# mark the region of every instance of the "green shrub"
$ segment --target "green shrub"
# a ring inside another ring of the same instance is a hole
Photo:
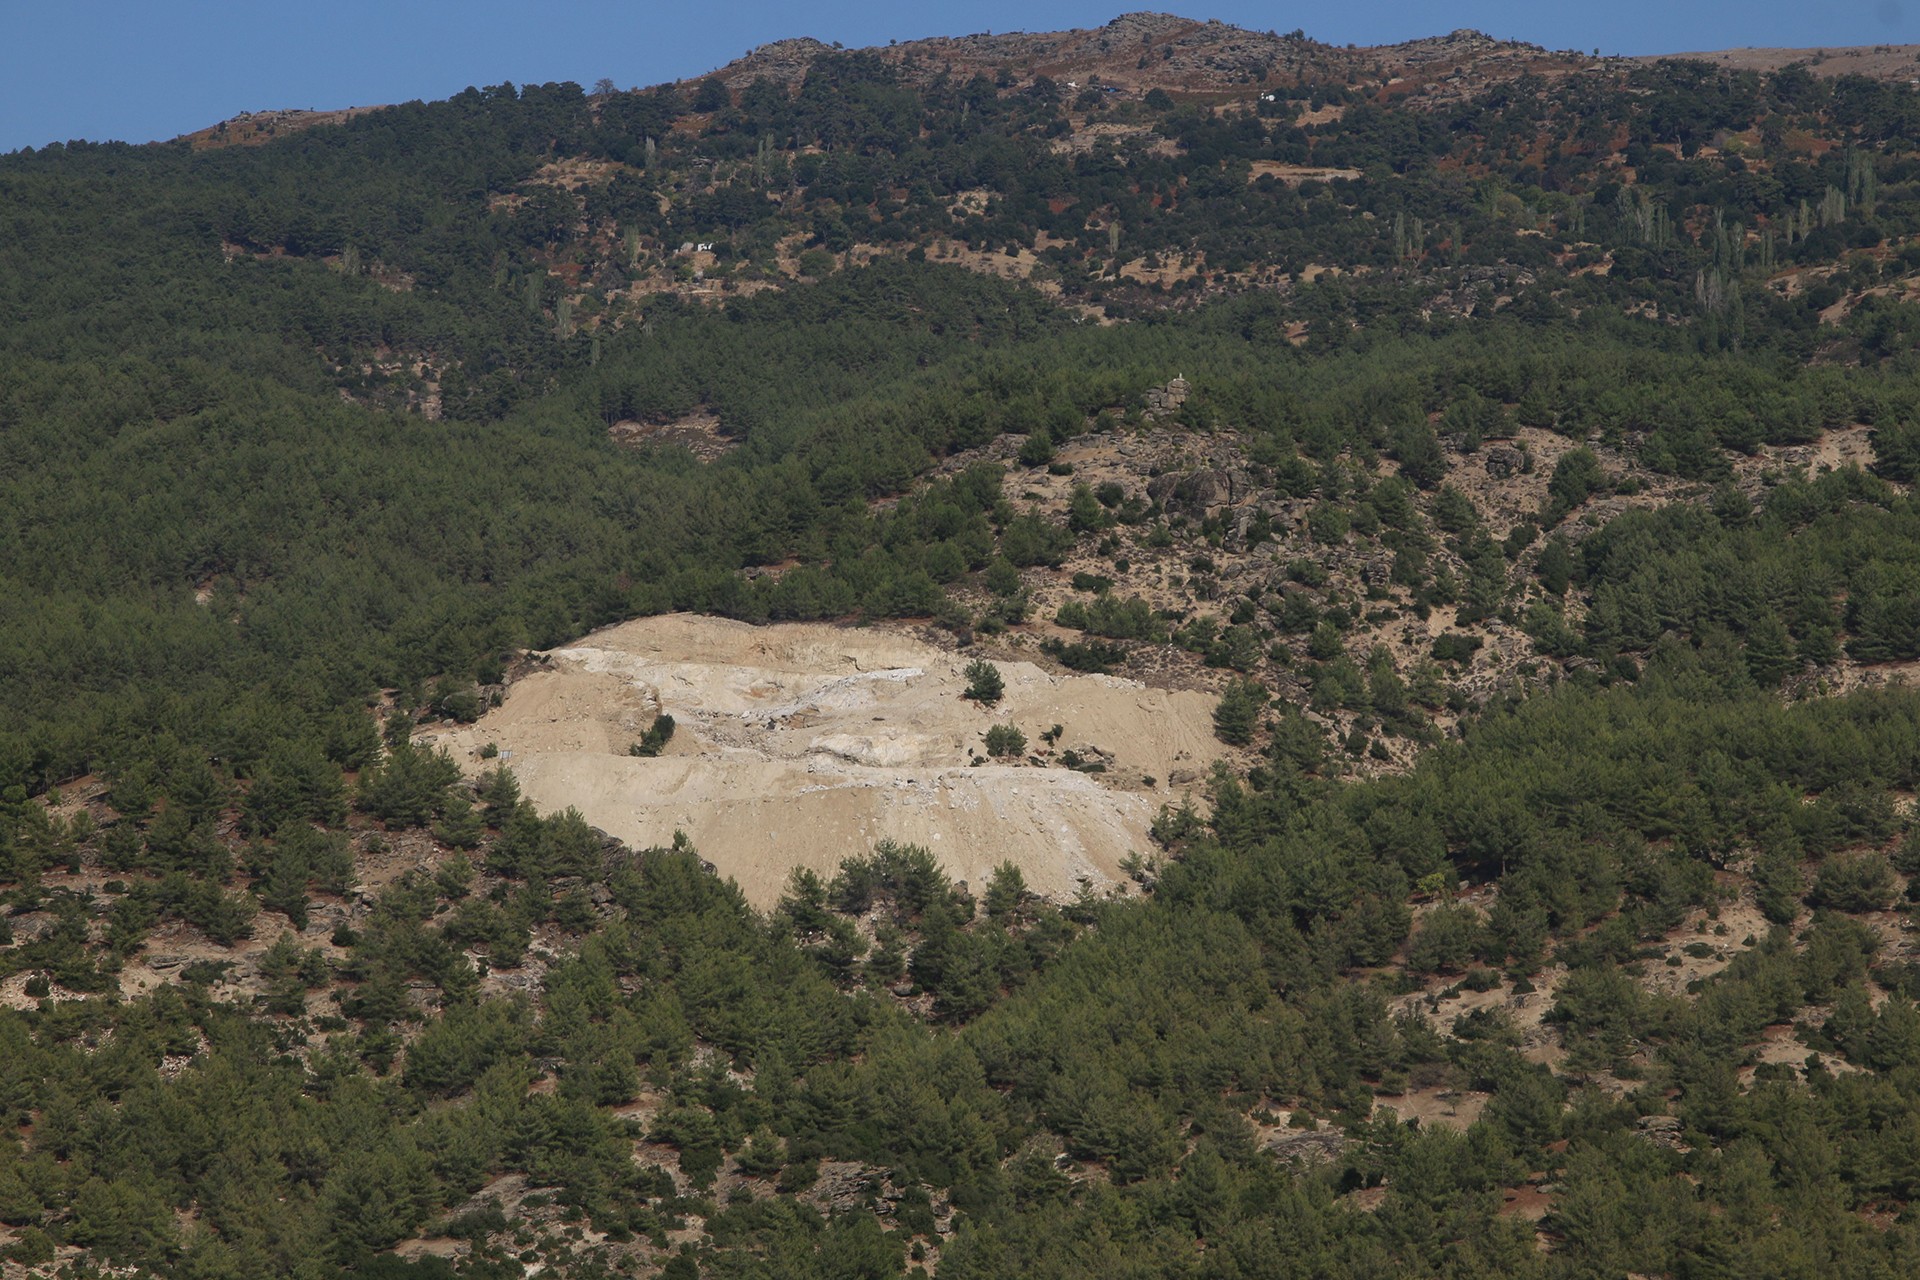
[[[640,741],[629,747],[630,756],[649,758],[658,757],[671,739],[676,727],[674,719],[670,714],[662,712],[654,719]]]
[[[1151,606],[1143,599],[1133,596],[1122,602],[1109,592],[1095,596],[1091,602],[1066,601],[1055,614],[1058,625],[1109,638],[1143,640],[1157,643],[1165,639],[1165,629],[1155,616]]]
[[[18,1264],[28,1267],[38,1266],[52,1261],[56,1255],[54,1242],[46,1232],[38,1228],[29,1226],[21,1229],[16,1239],[5,1255]]]
[[[1054,456],[1054,445],[1051,437],[1044,428],[1029,433],[1018,452],[1018,460],[1023,466],[1036,467],[1050,463]]]
[[[1886,479],[1908,484],[1920,476],[1920,423],[1900,422],[1878,426],[1870,433],[1875,455],[1873,473]]]
[[[1090,673],[1104,674],[1125,661],[1128,651],[1124,646],[1093,640],[1069,644],[1050,638],[1042,642],[1042,651],[1053,657],[1071,670]]]
[[[1845,912],[1861,912],[1883,910],[1890,906],[1896,886],[1894,874],[1886,859],[1875,852],[1833,858],[1821,866],[1808,900],[1814,907],[1826,907]]]
[[[1430,649],[1436,660],[1465,664],[1483,644],[1481,637],[1460,633],[1447,633],[1435,638]]]
[[[1004,694],[1004,680],[996,665],[983,659],[977,659],[967,665],[964,673],[968,682],[962,697],[986,705],[998,704]]]
[[[996,758],[1018,757],[1025,751],[1027,744],[1026,736],[1012,724],[997,724],[988,729],[985,736],[985,744],[989,756]]]

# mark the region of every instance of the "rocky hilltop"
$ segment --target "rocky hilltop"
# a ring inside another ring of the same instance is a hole
[[[1536,45],[1497,39],[1472,29],[1380,47],[1337,46],[1317,41],[1298,30],[1287,34],[1253,31],[1216,20],[1199,20],[1166,13],[1138,12],[1123,15],[1100,27],[1041,33],[1020,32],[986,33],[902,42],[870,51],[921,81],[986,74],[1018,88],[1044,78],[1059,84],[1097,84],[1123,91],[1202,95],[1314,81],[1392,77],[1406,83],[1408,94],[1436,85],[1484,84],[1530,71],[1567,71],[1592,64],[1593,58],[1573,53],[1552,53]],[[786,39],[759,47],[713,74],[736,89],[762,78],[794,84],[829,46],[812,39]]]

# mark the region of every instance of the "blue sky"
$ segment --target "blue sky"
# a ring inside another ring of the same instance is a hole
[[[146,140],[176,136],[243,111],[280,107],[331,107],[446,97],[469,85],[611,78],[624,87],[696,75],[769,40],[797,34],[858,46],[929,35],[1098,25],[1142,0],[979,0],[936,6],[885,0],[751,0],[712,4],[595,0],[326,0],[298,5],[205,0],[0,0],[0,152],[72,138]],[[1382,43],[1468,27],[1557,47],[1634,54],[1758,45],[1920,44],[1920,0],[1443,0],[1354,0],[1338,5],[1160,0],[1162,6],[1195,18],[1215,17],[1254,29],[1294,30],[1334,43]]]

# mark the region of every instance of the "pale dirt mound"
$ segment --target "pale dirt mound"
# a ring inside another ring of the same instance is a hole
[[[931,848],[951,875],[977,889],[1001,861],[1016,862],[1035,892],[1059,898],[1124,882],[1120,865],[1129,853],[1149,854],[1148,826],[1162,802],[1175,802],[1223,750],[1211,733],[1212,696],[1158,689],[1114,677],[1051,674],[1028,662],[1000,661],[1006,696],[991,712],[961,698],[970,654],[955,654],[899,632],[806,624],[759,626],[678,614],[620,624],[550,654],[550,667],[514,684],[503,705],[474,725],[429,736],[475,772],[491,764],[477,755],[483,744],[495,743],[527,795],[546,812],[576,806],[592,824],[638,847],[664,844],[679,830],[758,907],[774,904],[795,866],[831,874],[842,860],[889,838]],[[1057,747],[1106,763],[1105,774],[1000,762],[972,765],[987,726],[1009,721],[1027,733],[1030,752],[1048,754],[1039,737],[1056,723],[1064,728]],[[677,731],[662,757],[647,760],[626,754],[661,710],[674,716]]]

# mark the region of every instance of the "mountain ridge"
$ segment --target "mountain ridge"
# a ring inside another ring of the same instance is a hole
[[[1156,88],[1186,96],[1285,86],[1311,75],[1355,81],[1386,76],[1401,82],[1396,95],[1414,99],[1443,87],[1446,101],[1523,74],[1570,74],[1599,67],[1625,67],[1669,60],[1701,61],[1730,70],[1773,70],[1801,64],[1819,76],[1861,75],[1895,82],[1920,78],[1920,44],[1807,47],[1749,47],[1639,55],[1606,55],[1548,48],[1470,28],[1372,46],[1336,45],[1315,40],[1300,30],[1285,35],[1156,11],[1134,11],[1093,28],[932,36],[850,49],[803,34],[765,42],[721,66],[660,85],[692,86],[715,78],[737,92],[761,77],[793,88],[821,55],[842,52],[873,54],[926,80],[942,75],[1007,71],[1015,77],[1009,87],[1025,87],[1041,76],[1057,81],[1094,76],[1127,92],[1144,93]],[[257,144],[305,128],[340,123],[391,104],[371,104],[331,109],[269,109],[245,112],[171,140],[200,146]]]
[[[1369,67],[1457,69],[1462,61],[1491,57],[1507,60],[1553,57],[1540,46],[1501,40],[1471,29],[1374,47],[1337,46],[1314,40],[1299,30],[1285,35],[1163,13],[1143,11],[1120,15],[1103,26],[1048,32],[1011,32],[929,37],[865,49],[922,79],[991,71],[1012,75],[1015,88],[1043,77],[1056,81],[1093,76],[1139,93],[1158,88],[1192,93],[1275,86],[1307,76],[1355,75]],[[737,88],[764,74],[785,80],[804,73],[805,65],[833,47],[806,37],[763,45],[710,74]],[[1592,61],[1570,53],[1565,59]]]

